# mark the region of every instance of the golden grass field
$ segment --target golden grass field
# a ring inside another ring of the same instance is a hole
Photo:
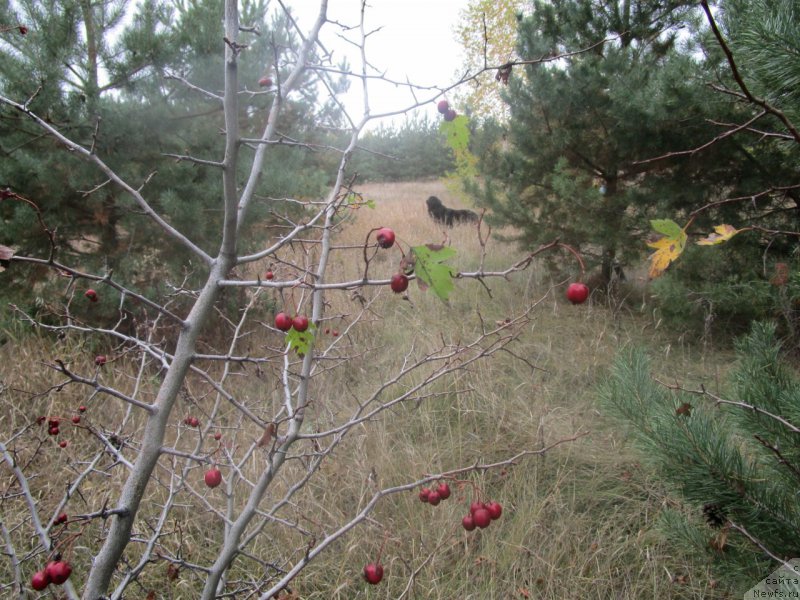
[[[352,432],[293,506],[307,524],[326,529],[352,516],[376,488],[471,464],[504,460],[522,450],[534,450],[580,433],[586,436],[505,468],[469,475],[469,482],[436,508],[420,502],[415,492],[384,498],[368,523],[359,526],[302,572],[284,598],[310,599],[397,598],[450,600],[723,598],[730,597],[712,579],[706,564],[694,561],[659,533],[659,511],[675,500],[627,445],[619,425],[606,420],[596,403],[596,388],[617,351],[629,345],[647,345],[665,375],[713,386],[727,362],[662,333],[641,303],[646,291],[639,289],[632,304],[612,309],[601,300],[574,307],[563,299],[564,286],[550,280],[549,272],[535,262],[528,270],[481,285],[473,280],[459,280],[448,304],[411,284],[407,300],[384,289],[369,291],[374,301],[357,326],[346,318],[359,310],[350,292],[332,292],[328,311],[338,317],[321,327],[342,327],[336,364],[315,382],[316,419],[333,421],[345,407],[373,389],[403,358],[410,347],[422,351],[444,341],[467,341],[480,333],[481,326],[531,311],[509,353],[501,353],[434,386],[435,395],[414,405],[402,405]],[[477,267],[481,248],[473,225],[444,231],[427,217],[424,200],[437,194],[447,206],[466,207],[461,198],[440,181],[364,185],[358,190],[377,204],[374,211],[362,206],[343,226],[337,244],[358,248],[342,251],[327,279],[361,277],[360,245],[371,227],[392,226],[404,246],[431,242],[452,244],[459,251],[454,263],[463,272]],[[49,373],[30,378],[31,365],[55,358],[51,340],[30,336],[1,347],[3,439],[33,414],[70,411],[87,393],[72,386],[45,396],[30,395],[57,377]],[[217,527],[210,510],[223,504],[200,486],[194,495],[202,500],[179,509],[182,550],[199,563],[211,547]],[[475,486],[504,505],[504,515],[487,529],[466,533],[460,525]],[[203,578],[186,570],[176,581],[168,581],[161,567],[144,574],[141,588],[157,590],[157,598],[193,599]],[[83,446],[77,438],[66,454],[39,454],[37,460],[53,471],[50,483],[41,485],[41,503],[48,503],[47,484],[60,494],[60,470],[69,473]],[[244,397],[274,398],[277,386],[266,374],[239,378],[235,390]],[[486,268],[500,268],[525,256],[512,245],[490,238],[486,246]],[[360,571],[382,547],[386,576],[378,587],[365,584]],[[265,557],[302,543],[278,529],[259,548]],[[388,278],[396,269],[397,254],[375,257],[369,274]],[[111,382],[125,389],[133,366],[121,359],[106,372]],[[93,552],[88,535],[73,556],[77,573]],[[79,341],[63,349],[77,366],[87,353]],[[112,476],[85,491],[103,495],[119,481]],[[199,383],[189,382],[189,392],[201,402],[212,402]],[[21,504],[9,501],[4,520],[21,519]],[[125,418],[125,408],[108,406],[105,413]],[[224,435],[237,435],[233,420]],[[0,581],[10,574],[0,567]],[[130,419],[131,434],[139,426]]]

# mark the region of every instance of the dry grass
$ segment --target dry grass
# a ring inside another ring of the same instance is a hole
[[[535,265],[527,271],[491,284],[491,295],[475,281],[459,281],[448,305],[412,286],[407,301],[384,288],[367,290],[368,318],[353,324],[362,305],[347,292],[332,293],[329,311],[337,317],[321,326],[341,328],[341,337],[320,336],[320,343],[332,346],[329,370],[313,382],[314,427],[333,422],[374,389],[402,361],[409,346],[423,352],[445,341],[467,341],[480,333],[481,324],[517,315],[533,306],[533,319],[524,325],[512,354],[498,355],[433,386],[436,395],[420,403],[402,405],[366,426],[354,429],[305,490],[282,515],[322,534],[352,516],[378,487],[404,483],[422,475],[485,461],[503,460],[521,449],[536,449],[577,432],[591,432],[586,437],[510,467],[473,475],[437,508],[421,503],[412,492],[382,500],[372,519],[319,558],[292,583],[298,599],[410,598],[475,600],[541,598],[726,598],[711,587],[706,565],[696,564],[660,537],[656,521],[668,493],[644,470],[594,404],[594,389],[618,349],[631,344],[646,344],[662,357],[664,372],[713,381],[715,364],[700,361],[693,349],[652,337],[647,320],[625,313],[611,313],[604,305],[571,306],[561,300],[561,289],[552,289],[546,273]],[[42,395],[35,395],[64,378],[37,366],[35,379],[28,376],[32,364],[68,356],[72,367],[89,371],[95,350],[72,338],[55,346],[50,338],[30,336],[0,347],[2,440],[41,414],[70,416],[78,404],[91,404],[84,425],[122,423],[122,435],[137,439],[142,422],[117,402],[104,397],[88,398],[85,389],[72,386]],[[362,276],[361,246],[369,228],[392,226],[404,246],[445,241],[458,249],[456,267],[464,271],[476,266],[480,249],[474,227],[463,226],[444,231],[426,216],[424,200],[436,194],[449,206],[464,206],[440,181],[364,186],[361,190],[377,209],[359,208],[355,220],[343,223],[339,244],[354,247],[341,253],[328,278]],[[218,523],[211,511],[224,509],[223,497],[198,485],[200,466],[165,458],[146,510],[153,515],[172,471],[186,469],[187,492],[165,543],[192,562],[206,562],[215,545]],[[41,510],[51,511],[93,440],[76,428],[66,451],[59,451],[52,439],[33,429],[19,449],[21,460],[33,460],[29,470],[47,475],[47,481],[36,480]],[[238,378],[235,393],[269,415],[279,392],[278,372],[267,368]],[[179,425],[186,411],[206,410],[215,399],[204,384],[191,379],[170,434],[170,442],[189,451],[197,445],[197,433]],[[203,578],[186,569],[176,582],[164,579],[164,565],[156,564],[141,577],[142,589],[162,590],[157,597],[194,599]],[[504,516],[487,529],[466,534],[459,524],[476,488],[505,505]],[[266,560],[291,559],[285,548],[302,548],[309,540],[277,526],[252,550]],[[69,501],[68,512],[77,513],[98,505],[119,482],[119,468],[87,485],[81,497]],[[245,445],[259,433],[231,411],[217,425],[232,448]],[[107,382],[133,394],[135,363],[123,357],[102,372]],[[368,587],[360,576],[363,565],[374,558],[384,539],[385,582]],[[77,585],[93,550],[98,529],[90,527],[74,550]],[[489,266],[508,264],[518,256],[517,249],[491,240],[487,248]],[[375,258],[370,274],[388,277],[396,270],[401,254],[394,249]],[[24,506],[17,500],[3,505],[5,523],[24,522]],[[291,464],[269,497],[279,497],[297,466]],[[246,578],[251,567],[245,564],[233,576]],[[152,390],[152,380],[137,392],[144,397]],[[672,583],[670,576],[686,576],[685,583]],[[260,470],[255,457],[248,476]],[[421,373],[396,387],[410,386]],[[37,558],[23,565],[31,573]],[[11,579],[0,566],[0,581]]]

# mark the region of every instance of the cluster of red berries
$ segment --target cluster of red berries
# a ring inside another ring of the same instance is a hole
[[[476,500],[470,504],[470,513],[461,519],[464,530],[471,531],[477,528],[487,528],[491,522],[500,518],[503,511],[502,505],[496,501],[486,503]],[[440,482],[437,486],[432,488],[424,487],[420,489],[418,496],[421,502],[435,506],[452,496],[450,486],[445,482]],[[363,574],[365,580],[372,585],[378,584],[383,579],[384,571],[379,559],[374,562],[368,564],[364,567]]]
[[[443,115],[444,120],[448,122],[452,121],[456,118],[457,114],[455,110],[451,108],[447,100],[442,100],[438,102],[437,107],[438,112]]]
[[[186,425],[192,427],[199,427],[200,423],[199,419],[197,417],[193,416],[190,415],[185,418],[183,422]]]
[[[390,248],[394,245],[396,238],[395,232],[391,228],[383,227],[377,231],[377,242],[380,247],[386,249]],[[403,273],[396,273],[391,277],[390,284],[392,291],[399,294],[403,292],[408,288],[409,280],[407,276]]]
[[[274,323],[276,328],[282,331],[288,331],[293,328],[299,332],[303,332],[307,330],[309,325],[309,321],[307,317],[302,315],[298,315],[293,318],[284,312],[280,312],[275,315]]]
[[[49,436],[56,436],[60,434],[61,430],[60,425],[61,419],[57,417],[50,417],[40,416],[36,421],[40,425],[47,421],[48,431]],[[72,423],[76,425],[80,423],[81,419],[80,415],[74,415],[71,419]],[[61,440],[58,445],[62,448],[66,448],[69,443],[65,440]],[[82,406],[78,409],[81,413],[86,410],[86,406]]]
[[[37,591],[41,591],[47,588],[50,584],[61,585],[69,579],[72,571],[71,565],[66,561],[58,560],[48,562],[44,569],[35,573],[31,579],[31,587]]]
[[[476,527],[480,528],[484,528],[488,527],[491,521],[499,519],[502,514],[502,505],[495,501],[485,503],[478,501],[473,501],[470,506],[470,513],[462,518],[462,525],[466,531],[473,531]]]
[[[434,490],[423,486],[419,493],[419,499],[424,503],[428,503],[434,506],[438,505],[441,500],[445,500],[449,498],[452,493],[448,484],[442,481]]]

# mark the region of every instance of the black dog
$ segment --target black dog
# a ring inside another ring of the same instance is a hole
[[[479,218],[478,214],[470,210],[461,210],[448,208],[436,196],[431,196],[426,200],[428,213],[434,221],[451,227],[456,224],[478,222]]]

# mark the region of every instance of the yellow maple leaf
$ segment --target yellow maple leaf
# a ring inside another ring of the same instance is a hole
[[[699,245],[707,246],[720,244],[729,240],[735,235],[741,231],[736,229],[730,225],[726,224],[722,224],[714,227],[715,233],[711,233],[706,237],[695,242]]]
[[[684,249],[687,236],[683,230],[677,237],[669,237],[665,236],[646,244],[657,251],[650,256],[650,261],[649,278],[654,279],[662,275],[668,266],[680,256]]]

